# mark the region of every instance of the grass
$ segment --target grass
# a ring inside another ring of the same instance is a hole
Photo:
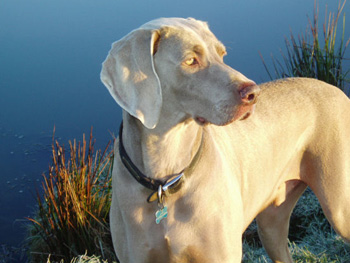
[[[107,260],[103,260],[98,256],[93,255],[91,256],[87,256],[86,253],[85,254],[74,258],[69,262],[72,263],[108,263],[108,261]],[[46,263],[56,263],[52,261],[51,262],[50,256],[49,256]],[[60,261],[59,263],[64,263],[64,261]]]
[[[350,246],[343,241],[340,236],[336,234],[329,224],[324,215],[317,199],[309,188],[300,199],[297,204],[291,217],[290,232],[289,237],[290,241],[289,246],[294,262],[313,262],[317,263],[342,262],[350,262]],[[271,262],[260,242],[258,238],[256,222],[253,222],[249,227],[245,233],[243,246],[244,250],[244,257],[242,262],[246,263],[265,262]]]
[[[91,131],[88,145],[83,135],[83,142],[77,144],[76,140],[69,142],[69,156],[66,160],[65,150],[57,141],[52,143],[52,164],[49,168],[49,175],[43,175],[43,196],[37,190],[37,209],[33,217],[28,219],[31,223],[28,227],[28,233],[27,244],[30,252],[29,257],[32,262],[46,262],[49,254],[52,262],[69,262],[71,258],[82,255],[87,251],[91,254],[101,255],[102,259],[116,260],[112,246],[109,228],[109,211],[111,199],[111,175],[113,156],[108,144],[104,151],[94,152],[94,142]]]
[[[341,37],[337,36],[338,29],[338,25],[346,0],[342,3],[339,1],[337,13],[325,12],[325,20],[323,26],[323,39],[320,35],[319,28],[319,9],[315,0],[315,5],[313,19],[309,19],[309,23],[307,28],[305,34],[301,34],[296,37],[291,33],[289,38],[285,39],[287,54],[281,53],[283,61],[276,60],[272,55],[273,74],[268,68],[261,54],[260,55],[266,70],[271,80],[276,78],[295,77],[307,77],[319,79],[336,86],[344,91],[346,83],[349,82],[348,76],[349,70],[344,72],[343,68],[343,64],[345,52],[350,42],[350,37],[346,42],[345,37],[345,13],[342,18],[342,33]]]

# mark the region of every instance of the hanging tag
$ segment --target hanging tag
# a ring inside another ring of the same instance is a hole
[[[155,213],[156,219],[156,223],[159,224],[162,219],[167,218],[168,214],[167,210],[167,206],[164,206],[164,207],[160,209]]]
[[[156,211],[155,215],[156,217],[156,223],[159,224],[162,219],[166,218],[168,214],[166,205],[165,207],[163,203],[163,195],[164,193],[161,185],[160,185],[157,192],[158,196],[158,206],[160,209]]]

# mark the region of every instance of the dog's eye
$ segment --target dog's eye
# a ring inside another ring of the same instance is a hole
[[[185,61],[185,64],[189,66],[193,66],[194,65],[199,64],[197,59],[193,57],[194,58],[191,58]]]

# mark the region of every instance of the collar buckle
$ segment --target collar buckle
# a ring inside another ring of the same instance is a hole
[[[184,172],[181,172],[181,173],[174,176],[168,180],[166,182],[164,185],[160,185],[157,191],[152,192],[152,194],[147,198],[147,202],[149,202],[150,203],[155,201],[158,200],[158,203],[162,204],[163,202],[163,197],[164,195],[167,196],[170,194],[174,193],[179,190],[180,184],[181,186],[183,175],[184,177]]]

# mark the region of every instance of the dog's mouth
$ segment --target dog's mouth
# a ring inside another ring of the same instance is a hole
[[[209,123],[205,118],[201,117],[195,117],[195,120],[199,125],[204,126],[208,124]]]
[[[251,114],[251,112],[249,112],[245,113],[239,120],[241,120],[239,121],[247,119]]]
[[[239,107],[238,108],[232,118],[226,122],[219,124],[216,125],[223,126],[227,125],[235,121],[242,121],[247,119],[253,114],[255,109],[255,105],[243,105]],[[194,118],[197,124],[204,126],[209,124],[212,122],[210,122],[206,119],[203,117],[198,116]]]
[[[255,104],[253,105],[246,105],[240,106],[234,116],[233,121],[238,120],[245,120],[253,114],[255,109]]]

